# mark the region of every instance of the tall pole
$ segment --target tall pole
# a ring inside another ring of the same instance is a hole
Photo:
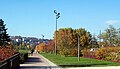
[[[55,42],[55,53],[57,56],[57,20],[60,16],[60,13],[57,13],[55,9],[54,12],[56,15],[56,32],[55,33],[56,37]]]
[[[57,56],[57,14],[56,16],[56,35],[55,46],[55,53]]]
[[[80,46],[79,40],[80,42],[79,38],[79,34],[78,36],[78,61],[80,61],[80,47],[79,44]]]

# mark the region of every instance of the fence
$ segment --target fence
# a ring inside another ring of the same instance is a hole
[[[0,63],[0,69],[15,69],[19,68],[20,62],[20,54],[18,53],[5,60],[1,62]]]

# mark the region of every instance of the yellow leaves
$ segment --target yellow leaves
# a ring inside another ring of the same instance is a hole
[[[118,62],[120,62],[120,47],[118,46],[114,47],[104,47],[97,49],[99,48],[95,48],[95,51],[90,51],[90,49],[85,49],[81,51],[83,56],[85,57],[92,58],[102,59],[107,60]]]
[[[120,50],[120,47],[102,47],[104,48],[100,48],[97,52],[96,50],[96,57],[101,59],[102,58],[103,59],[110,60],[119,60],[117,59],[119,55],[120,57],[120,54],[118,54]],[[113,58],[114,58],[115,59],[113,59]]]
[[[40,43],[37,47],[36,45],[36,50],[42,52],[44,51],[46,47],[45,43]]]
[[[89,32],[88,32],[83,28],[76,29],[68,28],[61,28],[63,29],[59,29],[57,33],[57,48],[58,52],[62,53],[60,52],[65,53],[62,51],[60,51],[66,48],[69,50],[65,50],[66,52],[69,51],[74,48],[76,49],[78,45],[78,36],[79,34],[80,42],[80,46],[82,47],[81,50],[82,48],[83,50],[84,46],[88,46],[89,44],[90,39],[91,37]],[[55,37],[54,40],[56,40],[56,35],[53,36]]]

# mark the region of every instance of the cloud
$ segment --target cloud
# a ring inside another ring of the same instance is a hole
[[[104,23],[110,24],[108,25],[112,25],[115,24],[120,23],[120,20],[108,20]]]

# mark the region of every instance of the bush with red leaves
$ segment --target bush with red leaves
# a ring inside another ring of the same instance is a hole
[[[0,47],[0,61],[2,61],[6,59],[7,59],[17,53],[16,52],[16,51],[11,48],[5,47]]]
[[[102,60],[112,61],[116,62],[120,62],[120,46],[114,46],[116,47],[112,46],[108,46],[110,47],[102,47],[98,49],[97,49],[94,51],[90,51],[90,49],[85,49],[81,51],[83,55],[83,57],[92,58]]]

